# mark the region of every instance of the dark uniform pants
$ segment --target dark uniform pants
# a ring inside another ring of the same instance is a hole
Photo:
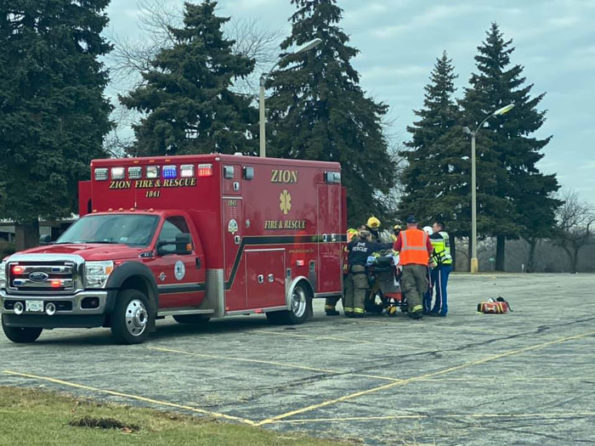
[[[342,297],[329,297],[325,299],[325,311],[331,311],[336,310],[336,305]]]
[[[365,266],[355,265],[352,266],[347,278],[345,286],[345,293],[344,310],[346,314],[354,313],[355,314],[365,314],[364,305],[365,298],[369,287],[368,279],[364,267]]]
[[[423,310],[422,303],[422,299],[428,288],[429,283],[428,278],[428,271],[427,266],[415,264],[403,265],[401,284],[402,291],[407,299],[409,313],[415,313]]]

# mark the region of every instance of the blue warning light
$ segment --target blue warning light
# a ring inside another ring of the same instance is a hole
[[[177,177],[177,169],[175,165],[167,165],[162,167],[162,173],[163,179],[176,179]]]

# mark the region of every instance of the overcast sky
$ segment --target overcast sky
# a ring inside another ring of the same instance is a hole
[[[582,198],[595,204],[595,50],[595,0],[442,0],[339,0],[338,5],[345,11],[340,25],[351,38],[350,44],[361,51],[353,63],[361,75],[362,87],[368,94],[390,106],[391,138],[397,142],[406,140],[408,135],[405,129],[414,119],[412,110],[421,108],[423,100],[423,89],[437,57],[446,49],[459,76],[456,83],[460,95],[475,67],[473,58],[491,22],[497,21],[506,39],[513,39],[516,50],[512,56],[512,64],[522,64],[528,83],[534,84],[533,94],[547,93],[539,108],[547,110],[547,119],[538,136],[554,136],[544,151],[545,156],[538,166],[546,173],[556,173],[563,187],[576,190]],[[263,29],[278,29],[283,38],[290,30],[288,19],[295,9],[288,0],[219,0],[219,15],[242,19],[258,19]],[[109,33],[134,39],[140,36],[137,25],[140,11],[136,0],[112,0],[108,13],[111,21]],[[174,6],[182,6],[183,0],[162,0]]]

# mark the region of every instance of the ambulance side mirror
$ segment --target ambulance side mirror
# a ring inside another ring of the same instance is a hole
[[[175,241],[168,240],[158,242],[156,247],[157,249],[157,254],[161,256],[171,254],[186,255],[192,253],[192,242],[190,234],[177,234],[175,240]],[[163,247],[168,247],[172,245],[176,246],[173,251]]]
[[[192,250],[192,242],[190,234],[185,233],[176,235],[175,244],[176,247],[175,252],[176,254],[183,255],[191,254]]]

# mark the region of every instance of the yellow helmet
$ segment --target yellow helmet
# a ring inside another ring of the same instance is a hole
[[[373,216],[371,216],[367,221],[366,225],[370,228],[375,229],[377,229],[380,225],[381,223],[379,219]]]
[[[350,242],[353,238],[355,236],[359,233],[358,232],[356,229],[350,228],[347,231],[347,241]]]

